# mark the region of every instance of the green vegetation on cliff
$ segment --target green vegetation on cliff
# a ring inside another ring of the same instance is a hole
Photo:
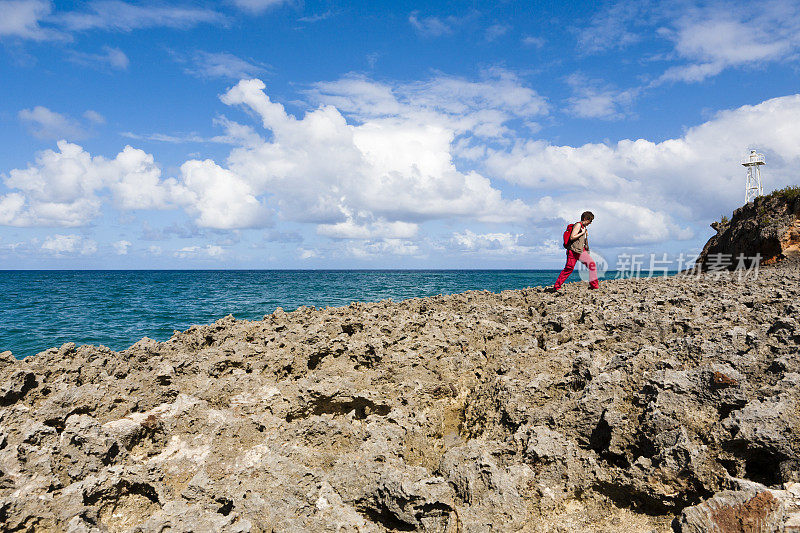
[[[772,197],[781,198],[788,201],[793,201],[800,197],[800,185],[796,185],[792,186],[787,186],[781,189],[775,190],[768,196]]]

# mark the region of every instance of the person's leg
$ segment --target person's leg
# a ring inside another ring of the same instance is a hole
[[[580,255],[579,260],[585,265],[586,265],[589,271],[590,287],[594,289],[599,288],[599,280],[598,280],[596,264],[591,257],[588,251],[584,250]]]
[[[567,250],[567,257],[566,264],[556,281],[554,287],[555,290],[559,290],[563,284],[573,271],[578,258],[578,254],[576,254],[570,250]]]

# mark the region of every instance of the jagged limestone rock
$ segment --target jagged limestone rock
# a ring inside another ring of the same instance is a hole
[[[118,354],[103,347],[64,345],[19,362],[0,354],[0,529],[11,531],[138,532],[161,531],[425,531],[446,533],[460,531],[669,531],[676,515],[683,528],[699,527],[719,501],[736,517],[741,491],[769,492],[779,504],[768,516],[787,531],[800,521],[796,484],[800,475],[800,335],[797,324],[800,270],[783,267],[763,270],[754,284],[707,275],[604,282],[600,291],[587,292],[581,283],[567,284],[560,295],[534,289],[501,292],[472,291],[457,295],[275,313],[253,322],[226,317],[210,325],[192,327],[162,343],[146,338]]]

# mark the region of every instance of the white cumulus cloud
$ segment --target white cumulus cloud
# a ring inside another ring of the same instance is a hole
[[[487,28],[485,32],[485,36],[486,40],[490,42],[495,40],[507,34],[511,28],[509,25],[504,24],[496,23]]]
[[[120,70],[126,70],[130,63],[129,59],[125,53],[118,48],[107,46],[103,46],[103,53],[89,53],[74,51],[69,51],[69,57],[73,62],[84,65],[89,65],[108,66]]]
[[[58,24],[71,31],[83,31],[95,29],[112,30],[129,32],[136,29],[162,27],[185,29],[205,23],[222,23],[226,21],[225,17],[219,13],[210,9],[189,7],[172,6],[167,3],[159,4],[139,5],[118,0],[96,0],[87,3],[84,10],[61,13],[56,20]]]
[[[422,35],[433,37],[453,33],[453,25],[457,22],[452,16],[444,19],[433,16],[428,17],[420,16],[418,11],[415,11],[410,14],[408,19],[411,25]]]
[[[451,240],[452,244],[464,251],[492,251],[500,253],[518,253],[522,247],[517,245],[521,234],[503,233],[496,233],[478,234],[466,228],[463,233],[455,233]]]
[[[468,133],[475,136],[493,138],[512,133],[504,124],[513,119],[533,120],[549,113],[549,105],[546,99],[527,86],[513,73],[502,69],[489,69],[483,73],[483,79],[475,81],[449,76],[440,75],[425,81],[392,85],[382,84],[360,76],[350,76],[331,82],[316,83],[309,96],[321,103],[335,106],[339,111],[360,121],[373,120],[381,118],[399,117],[424,123],[435,123],[451,129],[457,136]]]
[[[598,80],[592,80],[581,74],[577,73],[567,77],[567,82],[571,87],[574,94],[568,100],[569,105],[568,110],[577,117],[588,118],[617,119],[625,117],[627,107],[631,104],[641,90],[635,89],[630,89],[622,91],[606,86]]]
[[[271,225],[270,210],[255,195],[252,185],[237,174],[210,161],[189,160],[180,167],[180,178],[162,179],[162,173],[153,156],[139,149],[127,146],[112,159],[91,155],[80,146],[62,140],[57,143],[58,151],[46,150],[38,155],[35,163],[24,169],[13,169],[2,179],[11,192],[0,196],[0,224],[16,226],[58,226],[73,227],[86,225],[100,215],[102,204],[109,197],[117,207],[123,210],[163,209],[181,207],[194,218],[197,226],[220,229],[263,227]]]
[[[414,242],[406,239],[392,238],[387,238],[374,241],[351,242],[347,244],[346,250],[351,256],[362,259],[368,259],[376,257],[384,257],[388,255],[403,256],[413,256],[420,255],[421,251],[418,245]]]
[[[20,111],[18,115],[21,121],[25,124],[32,135],[40,139],[62,139],[75,140],[80,139],[86,136],[86,132],[82,125],[77,120],[62,114],[53,111],[43,106],[37,106],[31,109],[24,109]]]
[[[490,150],[486,162],[487,172],[516,184],[546,192],[548,196],[535,206],[536,219],[556,218],[572,223],[585,208],[602,212],[593,226],[594,233],[608,242],[656,242],[662,240],[689,238],[692,233],[689,224],[707,221],[740,205],[743,201],[744,173],[739,161],[748,148],[757,148],[767,154],[768,163],[763,173],[767,191],[796,181],[796,169],[800,163],[800,94],[768,100],[759,104],[721,112],[705,123],[688,129],[682,137],[656,143],[645,139],[623,140],[613,144],[555,145],[542,141],[519,141],[509,150]]]
[[[96,124],[104,124],[106,121],[105,117],[99,113],[93,110],[88,110],[82,115],[90,122]]]
[[[503,232],[479,233],[474,232],[469,229],[453,233],[448,242],[444,243],[445,247],[463,253],[475,254],[485,256],[515,256],[535,254],[539,257],[550,257],[563,255],[564,249],[551,239],[541,239],[535,236],[521,233]]]
[[[299,258],[303,260],[318,258],[320,255],[318,251],[313,249],[298,248],[297,250]]]
[[[182,182],[173,189],[174,199],[186,207],[188,211],[196,215],[196,223],[203,227],[222,229],[253,228],[268,226],[271,222],[269,209],[255,196],[255,192],[250,183],[235,173],[221,167],[211,160],[190,160],[181,165]]]
[[[542,48],[546,44],[546,40],[544,38],[536,36],[524,36],[521,41],[523,45],[538,48]]]
[[[221,246],[208,244],[204,246],[194,246],[184,247],[174,252],[174,256],[181,259],[201,258],[206,259],[222,259],[225,254],[225,250]],[[151,247],[150,251],[155,255],[162,253],[159,247]]]
[[[68,39],[67,35],[53,29],[41,26],[40,22],[52,12],[52,3],[48,0],[4,0],[0,5],[0,39],[10,37],[35,40],[39,41]]]
[[[782,60],[796,54],[800,46],[800,6],[795,2],[778,0],[764,3],[716,4],[705,7],[694,7],[689,9],[672,25],[660,29],[658,33],[674,42],[675,54],[688,63],[671,67],[655,82],[675,81],[698,82],[715,75],[730,67],[749,66],[758,66],[765,63]]]
[[[400,239],[407,239],[416,236],[419,229],[418,224],[400,221],[389,222],[383,219],[373,220],[359,220],[345,210],[347,220],[331,224],[321,224],[317,226],[317,234],[330,237],[345,239],[373,239],[377,238]]]
[[[0,204],[9,208],[2,220],[6,225],[25,226],[82,226],[99,216],[102,201],[98,194],[103,189],[108,188],[119,206],[126,209],[166,208],[169,191],[165,184],[160,181],[160,170],[155,164],[151,155],[128,146],[113,159],[106,159],[100,156],[93,157],[79,146],[65,141],[57,142],[59,151],[45,150],[38,155],[36,163],[25,169],[13,169],[3,181],[13,191],[0,198]]]
[[[113,242],[113,246],[115,250],[118,255],[127,255],[128,249],[132,244],[130,241],[125,240],[121,240],[114,243]]]
[[[199,7],[186,7],[147,2],[142,5],[118,0],[96,0],[80,3],[79,9],[54,11],[54,3],[49,0],[1,0],[0,5],[0,39],[7,38],[27,39],[38,41],[71,41],[74,33],[92,30],[107,30],[129,32],[137,29],[166,27],[187,30],[200,24],[225,24],[229,19],[215,10]],[[104,62],[115,68],[127,68],[128,58],[118,49],[106,47],[105,54],[88,54],[73,52],[71,58],[86,62]]]
[[[41,250],[58,257],[69,255],[90,255],[96,253],[97,249],[97,243],[90,239],[86,239],[80,235],[72,234],[64,235],[60,234],[50,236],[46,237],[41,246]]]
[[[265,85],[259,80],[243,80],[221,97],[227,105],[241,105],[256,113],[273,138],[255,146],[235,148],[227,160],[227,170],[247,183],[253,195],[270,194],[285,219],[323,224],[320,233],[343,235],[348,225],[333,226],[348,220],[347,213],[354,213],[385,223],[402,222],[411,223],[438,218],[461,217],[489,221],[523,220],[529,213],[529,208],[520,200],[506,200],[487,178],[475,172],[460,172],[453,162],[452,143],[456,134],[445,117],[440,122],[402,115],[363,118],[360,124],[350,124],[336,106],[324,105],[308,113],[301,119],[288,115],[282,105],[271,101],[264,91]],[[512,94],[510,100],[517,106],[531,105],[524,94],[521,100]]]
[[[270,9],[275,8],[283,4],[291,2],[293,0],[230,0],[236,7],[246,12],[253,14],[260,14]]]
[[[238,57],[226,52],[218,52],[214,53],[199,50],[187,57],[178,54],[174,54],[176,61],[189,64],[184,69],[186,73],[202,78],[210,78],[239,79],[253,77],[266,71],[266,67]]]

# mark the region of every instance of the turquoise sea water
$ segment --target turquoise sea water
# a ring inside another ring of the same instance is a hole
[[[259,319],[280,307],[289,312],[302,305],[321,307],[347,305],[354,301],[376,301],[388,298],[398,301],[408,298],[457,293],[472,289],[497,291],[553,284],[558,274],[558,270],[520,270],[306,271],[283,271],[0,271],[0,351],[11,350],[16,358],[22,358],[64,343],[104,345],[116,350],[124,349],[145,336],[161,341],[168,339],[175,330],[183,330],[194,324],[208,324],[228,314],[244,319]],[[576,271],[569,281],[580,281]]]

